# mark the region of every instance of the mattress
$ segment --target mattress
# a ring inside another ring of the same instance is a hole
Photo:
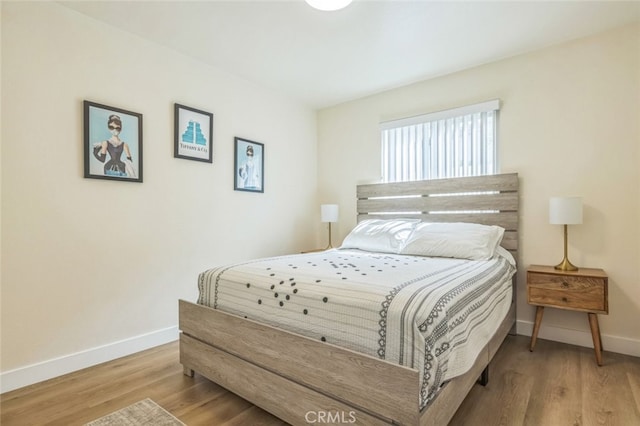
[[[291,255],[255,260],[213,268],[199,275],[199,303],[230,313],[415,369],[421,373],[419,402],[422,408],[434,397],[442,383],[468,371],[509,310],[512,298],[511,278],[515,272],[515,263],[509,253],[501,249],[492,259],[480,261],[400,255],[344,249],[333,249],[323,252]]]

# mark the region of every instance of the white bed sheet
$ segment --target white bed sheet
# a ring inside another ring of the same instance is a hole
[[[493,259],[481,261],[374,253],[357,250],[334,249],[328,251],[255,260],[211,269],[200,274],[198,303],[402,365],[421,371],[420,406],[425,406],[433,397],[442,383],[468,371],[509,310],[512,297],[511,278],[516,271],[509,253],[501,249]]]

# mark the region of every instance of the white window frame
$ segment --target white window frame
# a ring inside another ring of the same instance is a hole
[[[413,117],[380,123],[381,145],[381,174],[383,182],[393,182],[493,174],[498,173],[498,112],[501,107],[498,99]]]

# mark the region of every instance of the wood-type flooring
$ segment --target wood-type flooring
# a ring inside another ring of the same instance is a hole
[[[475,385],[450,424],[455,425],[485,426],[500,425],[560,426],[597,425],[628,426],[640,425],[640,358],[607,352],[603,353],[604,366],[597,367],[592,349],[539,339],[534,352],[529,352],[529,337],[509,335],[490,366],[490,380],[488,386]],[[178,343],[174,342],[126,357],[0,395],[0,425],[6,426],[49,425],[80,425],[146,398],[150,398],[189,426],[286,425],[282,421],[197,374],[194,378],[184,376],[178,360]]]

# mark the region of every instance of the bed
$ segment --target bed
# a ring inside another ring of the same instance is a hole
[[[309,413],[323,413],[336,423],[422,425],[438,425],[447,424],[471,388],[483,373],[507,334],[515,327],[515,274],[507,294],[508,301],[485,343],[474,358],[466,361],[464,374],[425,386],[425,369],[419,364],[399,365],[386,353],[383,360],[374,347],[369,354],[366,349],[350,347],[333,335],[304,337],[301,333],[255,320],[254,315],[242,315],[241,311],[230,313],[201,304],[207,299],[215,306],[217,286],[204,290],[200,281],[201,299],[198,304],[179,300],[180,360],[188,376],[197,372],[291,424],[309,424]],[[359,185],[357,189],[358,223],[379,219],[415,219],[427,222],[465,222],[504,227],[501,245],[517,259],[518,233],[518,174],[501,175],[386,184]],[[281,268],[266,273],[265,283],[247,280],[246,286],[253,285],[254,291],[268,292],[269,303],[279,305],[294,302],[284,297],[294,295],[292,287]],[[368,263],[370,256],[384,259],[386,255],[346,250],[337,254],[344,257],[352,278],[360,261]],[[299,267],[298,263],[316,264],[329,257],[329,253],[280,258],[282,268]],[[288,291],[281,291],[279,301],[275,295],[279,285],[284,285]],[[254,267],[263,268],[262,261],[246,262]],[[335,280],[356,281],[348,277],[333,276]],[[274,282],[267,282],[272,272]]]

